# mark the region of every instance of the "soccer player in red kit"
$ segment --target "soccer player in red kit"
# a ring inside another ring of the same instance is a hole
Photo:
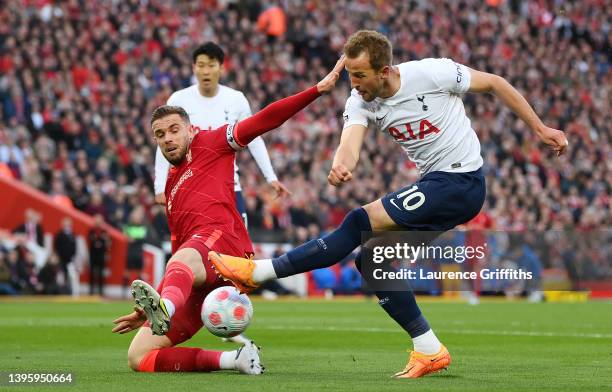
[[[200,315],[203,301],[207,293],[216,288],[228,284],[217,276],[208,261],[208,252],[212,250],[222,253],[248,257],[253,254],[252,245],[240,215],[236,209],[233,178],[235,152],[242,149],[257,136],[276,128],[334,86],[344,65],[342,57],[332,71],[316,85],[295,95],[273,103],[251,117],[231,125],[225,125],[213,131],[194,133],[191,127],[188,114],[180,107],[166,105],[157,108],[152,114],[151,125],[155,139],[166,159],[172,164],[165,190],[167,215],[172,237],[173,255],[169,261],[164,277],[157,291],[145,282],[137,280],[132,283],[132,292],[136,305],[133,312],[114,321],[117,325],[112,332],[126,333],[140,327],[128,350],[128,364],[135,371],[207,371],[234,369],[247,374],[261,374],[263,370],[256,345],[252,342],[235,351],[223,352],[175,346],[191,338],[203,325]]]

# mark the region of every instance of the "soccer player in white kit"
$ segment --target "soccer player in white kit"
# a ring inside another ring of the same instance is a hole
[[[204,131],[213,130],[225,124],[233,124],[252,115],[248,101],[243,93],[218,83],[223,73],[224,52],[219,46],[211,42],[207,42],[196,49],[193,53],[193,72],[197,83],[191,86],[173,93],[167,101],[168,105],[179,106],[185,109],[189,116],[195,131]],[[287,188],[278,180],[270,161],[264,142],[260,136],[247,145],[249,150],[269,185],[273,188],[278,197],[289,194]],[[164,193],[170,163],[166,160],[158,147],[156,152],[155,167],[155,186],[156,201],[161,204],[165,204]],[[236,197],[236,206],[247,227],[246,207],[242,195],[237,165],[235,165],[234,182]]]
[[[419,169],[422,177],[418,181],[349,213],[339,228],[329,234],[300,246],[277,258],[264,260],[247,260],[209,252],[209,257],[219,274],[233,281],[238,288],[247,291],[257,287],[261,282],[332,265],[341,260],[361,244],[361,233],[397,230],[412,231],[415,237],[433,232],[443,232],[470,220],[480,211],[485,199],[485,179],[481,172],[480,145],[459,95],[468,92],[492,92],[536,133],[544,143],[552,147],[560,155],[568,144],[563,132],[544,125],[523,97],[502,77],[474,70],[448,59],[425,59],[392,66],[392,47],[386,36],[373,31],[359,31],[350,37],[344,48],[345,62],[353,90],[346,104],[342,137],[328,177],[329,184],[337,186],[352,179],[366,131],[371,128],[393,137]],[[447,368],[451,361],[450,353],[440,342],[421,313],[407,282],[404,289],[374,288],[380,305],[412,338],[414,348],[404,369],[394,375],[398,378],[415,378]],[[358,255],[356,264],[368,282],[366,266]]]

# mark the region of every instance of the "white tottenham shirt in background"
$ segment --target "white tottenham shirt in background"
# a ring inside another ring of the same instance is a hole
[[[355,89],[346,102],[344,116],[344,127],[357,124],[367,127],[371,126],[393,137],[401,146],[423,175],[433,171],[456,172],[473,172],[482,166],[483,160],[480,154],[480,143],[467,115],[459,94],[467,92],[470,86],[470,74],[468,68],[449,59],[431,59],[403,63],[398,65],[402,84],[396,94],[388,98],[377,98],[370,102],[365,102]]]
[[[226,124],[232,125],[252,115],[249,104],[243,93],[223,85],[219,85],[218,93],[213,97],[205,97],[201,95],[196,84],[184,89],[176,91],[169,98],[166,104],[181,107],[188,113],[194,131],[207,131],[216,129]],[[277,180],[264,143],[260,136],[247,145],[249,150],[255,159],[266,180],[269,182]],[[164,193],[170,164],[165,158],[158,147],[156,152],[155,163],[155,178],[154,185],[156,194]],[[234,162],[234,191],[241,191],[237,166]]]

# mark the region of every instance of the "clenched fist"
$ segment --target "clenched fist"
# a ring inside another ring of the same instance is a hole
[[[345,182],[351,181],[353,177],[351,172],[344,164],[338,164],[333,166],[328,176],[328,183],[334,186],[338,186]]]

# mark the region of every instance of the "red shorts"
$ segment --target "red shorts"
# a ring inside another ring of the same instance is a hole
[[[208,253],[210,250],[206,245],[204,239],[193,237],[180,246],[179,249],[188,248],[192,248],[196,250],[200,253],[206,272],[206,280],[204,284],[197,288],[193,288],[184,306],[176,311],[172,318],[170,329],[166,336],[172,341],[173,345],[177,345],[189,339],[199,331],[203,325],[201,317],[201,310],[204,299],[209,292],[219,287],[232,285],[218,277],[211,264],[208,260]],[[157,289],[160,294],[164,283],[163,279]],[[225,247],[214,246],[222,253]],[[143,325],[149,327],[148,321]]]

